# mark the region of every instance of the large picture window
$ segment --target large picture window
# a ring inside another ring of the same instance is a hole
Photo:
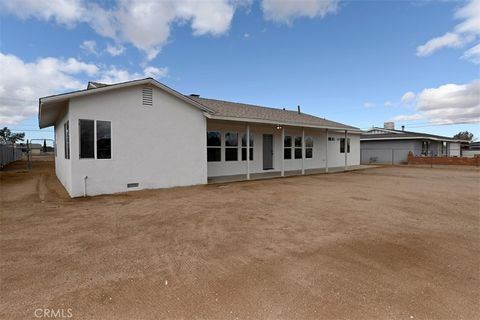
[[[95,141],[94,134],[94,120],[79,120],[80,144],[80,150],[79,154],[81,159],[90,158],[94,158],[94,145]]]
[[[210,162],[216,162],[221,161],[221,136],[220,132],[207,132],[207,161]]]
[[[292,157],[292,137],[290,136],[285,136],[284,139],[284,159],[291,159]]]
[[[242,150],[241,148],[242,156],[242,161],[246,161],[247,157],[247,139],[246,134],[243,134],[242,137]],[[249,136],[249,140],[250,140],[249,144],[250,148],[249,155],[249,160],[252,161],[253,161],[254,157],[253,158],[254,143],[254,139],[252,134],[250,132]]]
[[[345,138],[341,138],[340,141],[340,153],[345,153]],[[348,138],[347,141],[347,153],[350,153],[350,138]]]
[[[295,149],[294,151],[295,159],[302,159],[302,137],[298,137],[300,136],[296,137],[295,138]]]
[[[238,159],[238,133],[225,133],[225,161],[237,161]]]
[[[111,159],[111,121],[97,121],[96,141],[97,143],[97,159]]]
[[[313,158],[313,137],[311,136],[306,136],[305,139],[305,158]]]
[[[70,159],[70,138],[69,125],[69,121],[66,121],[64,124],[64,147],[65,159]]]

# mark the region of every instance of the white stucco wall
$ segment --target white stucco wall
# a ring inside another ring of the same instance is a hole
[[[83,196],[84,176],[87,176],[87,195],[105,194],[150,188],[159,188],[200,184],[207,183],[206,140],[206,119],[202,111],[153,86],[153,106],[142,106],[142,86],[138,86],[71,99],[69,106],[69,111],[71,142],[71,196]],[[111,159],[79,159],[79,119],[111,121],[112,153]],[[127,188],[127,183],[140,183],[138,188]],[[59,148],[57,158],[62,154],[63,149]],[[56,143],[61,146],[60,138]]]
[[[448,155],[451,156],[460,156],[461,154],[461,147],[460,143],[450,142],[448,145]]]
[[[64,111],[60,117],[55,125],[54,129],[56,149],[55,164],[55,169],[56,175],[59,180],[65,188],[70,195],[71,193],[71,160],[65,158],[65,141],[64,126],[65,122],[69,120],[69,116],[68,107],[66,107]],[[71,133],[70,135],[70,141],[71,139]]]
[[[283,154],[282,145],[282,132],[271,125],[251,124],[250,125],[250,132],[254,138],[254,159],[250,163],[250,173],[258,173],[274,171],[281,171]],[[312,136],[314,140],[313,151],[313,157],[304,159],[304,167],[306,170],[310,169],[325,168],[326,159],[325,146],[326,141],[325,130],[321,129],[313,129],[305,128],[305,136]],[[222,147],[221,162],[208,162],[208,176],[212,177],[245,174],[247,169],[246,161],[241,161],[241,154],[239,149],[239,161],[225,161],[224,149]],[[340,138],[344,138],[344,133],[340,133],[329,131],[329,136],[335,138],[335,141],[328,141],[328,167],[343,167],[345,163],[345,155],[340,152]],[[246,131],[246,124],[238,122],[231,122],[208,120],[207,131],[217,131],[222,133],[222,146],[224,146],[224,132],[239,133],[239,145],[241,142],[241,137]],[[273,160],[273,170],[263,170],[263,134],[273,134],[273,147],[274,151]],[[348,136],[351,140],[351,151],[348,155],[347,161],[349,166],[360,164],[360,144],[359,135],[348,134]],[[286,159],[284,162],[284,171],[301,170],[302,166],[302,159]],[[298,127],[285,127],[285,136],[302,136],[302,129]]]

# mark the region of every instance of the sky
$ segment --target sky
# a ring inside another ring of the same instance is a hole
[[[396,128],[449,136],[466,129],[480,138],[480,0],[458,1],[426,1],[258,0],[106,0],[97,2],[80,0],[0,0],[0,127],[8,126],[14,131],[25,132],[28,139],[53,139],[53,128],[38,130],[38,97],[86,88],[88,81],[112,83],[147,77],[151,77],[185,94],[197,93],[203,97],[256,104],[295,110],[298,104],[304,112],[364,129],[382,125],[386,121],[395,121]]]

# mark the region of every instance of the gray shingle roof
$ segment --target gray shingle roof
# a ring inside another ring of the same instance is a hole
[[[360,139],[363,141],[372,140],[376,140],[383,139],[381,140],[396,139],[426,139],[430,138],[435,140],[454,141],[460,141],[462,140],[453,139],[455,138],[424,133],[408,131],[405,131],[389,129],[390,133],[367,133],[362,135]]]
[[[359,131],[360,129],[340,123],[321,118],[307,114],[294,111],[273,108],[255,105],[204,98],[190,95],[189,98],[207,107],[215,112],[214,116],[241,119],[250,119],[263,120],[285,125],[310,126],[333,128]]]

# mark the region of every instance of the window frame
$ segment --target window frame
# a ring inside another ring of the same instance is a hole
[[[107,120],[96,120],[95,123],[95,159],[100,160],[111,160],[112,158],[112,122]],[[110,154],[109,158],[99,158],[98,155],[98,140],[99,142],[98,135],[98,122],[104,122],[109,123],[110,135]]]
[[[283,144],[283,154],[284,160],[292,160],[293,156],[292,150],[294,143],[294,136],[289,135],[285,135],[284,137]],[[287,139],[287,137],[290,141],[288,147],[285,142]],[[289,154],[289,156],[287,159],[286,154],[287,150]]]
[[[225,162],[232,162],[239,161],[239,150],[238,152],[239,146],[239,133],[237,132],[224,132],[224,156]],[[236,135],[236,145],[230,146],[229,144],[227,147],[227,135]],[[227,159],[227,151],[232,151],[230,150],[235,150],[236,152],[236,159]]]
[[[241,134],[241,136],[239,145],[241,149],[240,152],[240,161],[247,161],[246,156],[247,158],[247,145],[246,132]],[[254,161],[254,136],[252,132],[249,133],[250,142],[249,149],[250,147],[249,157],[249,161]],[[243,145],[244,139],[245,137],[245,145]],[[244,151],[245,153],[245,160],[244,157]]]
[[[345,138],[340,138],[340,154],[344,154],[345,152]],[[351,149],[350,144],[351,139],[349,138],[347,138],[347,144],[346,148],[347,150],[347,154],[350,153],[351,153]],[[343,146],[343,152],[342,149],[342,144]]]
[[[78,131],[79,135],[78,139],[79,143],[79,159],[82,160],[95,160],[96,158],[96,149],[96,124],[94,119],[78,119]],[[84,121],[89,121],[93,122],[93,156],[91,157],[82,157],[82,141],[81,126],[81,122]]]
[[[222,147],[223,141],[222,137],[223,135],[221,131],[215,131],[217,130],[213,131],[207,131],[206,137],[207,139],[206,143],[207,147],[207,164],[209,162],[222,162]],[[220,141],[219,140],[220,144],[218,145],[208,145],[209,141],[208,137],[209,133],[217,133]],[[219,151],[219,155],[218,160],[209,160],[208,155],[209,150],[208,149],[218,149]]]
[[[302,136],[295,136],[293,146],[294,144],[294,150],[293,155],[295,160],[298,160],[303,158],[303,150],[302,152],[303,146],[303,140]],[[298,138],[300,142],[300,146],[297,146],[297,140]],[[296,155],[300,154],[299,155],[299,156]]]
[[[113,158],[113,142],[112,144],[113,136],[113,125],[111,120],[106,120],[84,119],[78,119],[78,131],[79,135],[78,139],[79,143],[78,150],[79,151],[78,156],[79,160],[112,160]],[[97,123],[98,121],[103,122],[108,122],[110,125],[110,158],[98,158],[97,143]],[[81,121],[93,121],[93,157],[82,157],[81,154],[81,124],[80,126]]]
[[[305,159],[313,159],[314,140],[314,136],[305,136]],[[309,148],[307,145],[307,140],[310,139],[311,139],[311,145]],[[311,153],[309,157],[308,155],[308,151],[309,149]]]
[[[69,120],[67,120],[64,124],[64,155],[65,159],[70,160],[70,135]]]

